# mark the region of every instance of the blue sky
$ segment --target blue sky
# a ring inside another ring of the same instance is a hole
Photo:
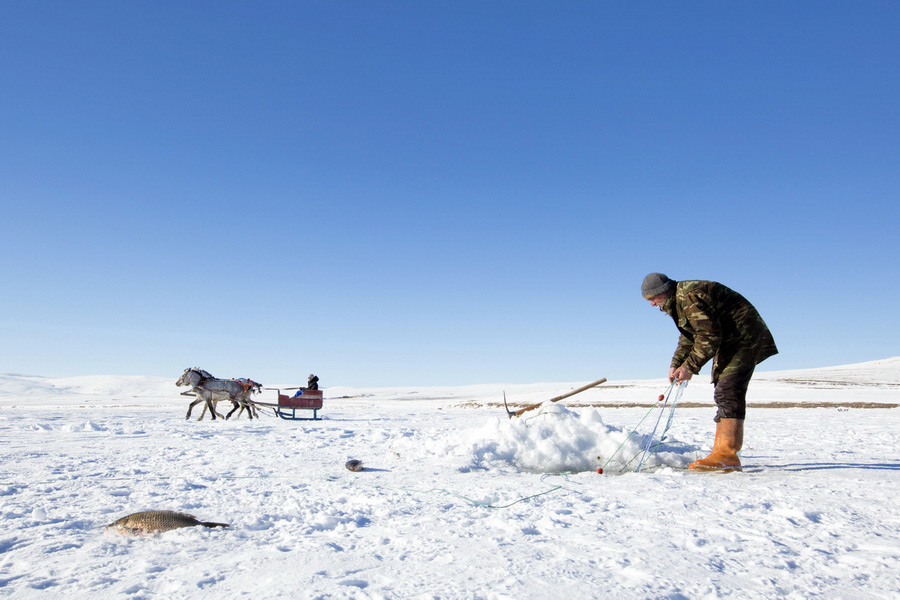
[[[0,242],[0,371],[57,377],[102,374],[179,375],[187,366],[200,366],[221,377],[250,377],[264,383],[299,383],[314,371],[326,386],[432,385],[663,377],[678,336],[673,323],[642,300],[638,287],[647,272],[663,271],[675,279],[715,279],[741,292],[758,307],[782,351],[760,367],[767,370],[826,366],[897,356],[900,336],[897,229],[900,224],[900,11],[894,2],[231,2],[13,2],[0,4],[0,202],[4,226]]]

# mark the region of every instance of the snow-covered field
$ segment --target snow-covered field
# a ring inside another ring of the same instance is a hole
[[[510,402],[521,406],[554,397],[584,383],[372,389],[326,387],[322,421],[285,421],[266,414],[258,420],[184,421],[188,400],[170,377],[83,377],[64,379],[3,375],[0,379],[0,597],[133,598],[564,598],[895,598],[900,596],[900,462],[895,451],[900,442],[900,361],[899,357],[847,367],[758,373],[751,385],[742,474],[694,474],[681,467],[707,453],[713,438],[712,390],[703,374],[686,387],[665,440],[637,474],[637,454],[662,412],[651,405],[666,388],[665,381],[615,381],[509,421],[501,405],[504,390]],[[105,533],[103,526],[128,513],[168,508],[231,524],[229,529],[188,528],[139,539]],[[348,458],[362,459],[367,469],[356,474],[343,468]],[[272,402],[276,394],[268,390],[256,399]]]

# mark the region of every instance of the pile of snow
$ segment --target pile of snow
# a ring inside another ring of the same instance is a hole
[[[658,444],[662,428],[651,440],[651,431],[639,432],[632,429],[605,424],[598,411],[594,409],[576,412],[557,405],[550,405],[518,418],[494,417],[487,420],[482,426],[445,439],[437,446],[422,447],[410,440],[394,446],[406,456],[419,459],[430,453],[448,457],[454,467],[462,472],[472,469],[495,470],[510,467],[523,472],[548,473],[594,471],[602,466],[608,474],[624,472],[630,466],[633,472],[649,444],[645,468],[665,466],[684,467],[693,459],[686,452],[691,450],[670,437]]]

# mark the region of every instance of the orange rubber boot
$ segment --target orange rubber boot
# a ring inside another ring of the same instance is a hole
[[[737,453],[742,449],[744,423],[744,419],[721,419],[717,424],[714,444],[711,454],[705,458],[695,461],[689,465],[689,470],[702,471],[741,471],[741,463]]]

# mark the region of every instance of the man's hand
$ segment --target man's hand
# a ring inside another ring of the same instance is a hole
[[[680,382],[687,381],[691,379],[693,374],[683,365],[676,368],[674,367],[670,368],[668,379],[670,383],[676,380]]]

